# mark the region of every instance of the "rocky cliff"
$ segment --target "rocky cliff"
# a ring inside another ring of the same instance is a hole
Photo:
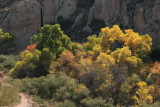
[[[8,2],[4,4],[4,0],[0,0],[1,4],[0,5],[0,26],[3,30],[11,33],[17,36],[17,41],[20,47],[24,48],[28,40],[33,33],[37,32],[38,29],[45,24],[53,24],[57,23],[61,24],[63,30],[75,40],[83,40],[84,36],[89,35],[93,33],[98,32],[101,27],[107,26],[111,26],[114,24],[119,24],[122,29],[131,28],[138,32],[142,34],[146,34],[146,33],[150,34],[153,39],[154,47],[155,49],[159,47],[160,39],[160,0],[7,0]]]

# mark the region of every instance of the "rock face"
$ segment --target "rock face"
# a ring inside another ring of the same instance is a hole
[[[9,8],[5,8],[1,9],[0,14],[0,26],[4,31],[9,32],[17,36],[16,41],[20,44],[17,46],[21,46],[18,48],[24,48],[29,39],[31,35],[35,32],[42,26],[45,24],[49,24],[57,22],[57,17],[63,14],[64,19],[65,18],[69,18],[72,13],[76,10],[76,4],[75,0],[34,0],[21,0],[23,1],[18,1],[13,3]],[[67,8],[69,4],[70,4],[69,8]]]
[[[84,37],[82,35],[89,35],[93,33],[98,32],[101,27],[107,26],[111,26],[114,24],[119,24],[122,29],[131,28],[140,33],[144,34],[148,33],[153,39],[153,45],[154,49],[159,48],[160,46],[160,11],[160,0],[19,0],[15,1],[6,6],[0,7],[0,26],[4,31],[9,32],[16,35],[17,39],[16,39],[19,44],[20,48],[24,48],[30,37],[34,33],[42,26],[45,24],[53,24],[57,23],[61,24],[63,30],[75,40],[83,40]],[[2,2],[5,0],[0,0]]]

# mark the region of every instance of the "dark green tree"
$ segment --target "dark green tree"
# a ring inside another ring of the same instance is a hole
[[[63,51],[66,49],[71,50],[72,48],[72,43],[70,39],[67,35],[65,35],[61,29],[59,24],[55,24],[57,25],[44,25],[44,26],[40,28],[40,33],[36,35],[33,35],[31,39],[32,44],[33,43],[37,43],[37,49],[42,50],[44,49],[42,48],[48,48],[55,56],[56,57]]]

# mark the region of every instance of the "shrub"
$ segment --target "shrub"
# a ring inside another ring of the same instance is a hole
[[[88,98],[81,100],[81,102],[83,105],[83,107],[108,107],[105,99],[104,101],[103,99],[99,97],[100,98],[91,99],[93,98]]]
[[[13,81],[15,82],[13,83],[21,88],[19,89],[23,92],[26,92],[31,95],[36,96],[38,97],[35,97],[42,100],[36,100],[41,102],[46,101],[52,102],[52,104],[56,107],[96,107],[106,107],[106,105],[112,105],[112,102],[110,101],[107,103],[105,99],[99,98],[92,98],[91,94],[87,87],[85,85],[81,84],[76,80],[70,77],[69,77],[64,73],[60,72],[55,75],[49,75],[45,77],[33,78],[27,78],[20,80]]]
[[[35,77],[44,76],[48,74],[50,72],[48,72],[50,64],[53,58],[53,54],[47,49],[49,48],[45,48],[41,51],[37,50],[34,50],[34,52],[30,52],[29,50],[25,50],[20,56],[21,60],[16,63],[14,68],[13,68],[9,71],[9,75],[10,75],[15,78],[20,78],[31,77]]]
[[[18,57],[14,55],[7,55],[9,56],[5,55],[0,55],[0,70],[3,71],[7,72],[12,68],[13,68],[15,64],[18,59]]]
[[[15,104],[19,102],[19,97],[17,88],[10,86],[1,86],[1,83],[0,85],[0,106],[10,106]]]
[[[158,102],[156,102],[152,104],[144,104],[143,107],[160,107],[160,103]]]
[[[12,34],[7,33],[3,33],[2,29],[0,29],[0,54],[8,54],[15,51],[14,48],[16,45],[13,40],[14,40],[14,36],[10,35]]]
[[[54,102],[54,106],[57,107],[77,107],[74,102],[73,102],[69,100],[65,100],[64,102]]]
[[[89,95],[89,90],[84,86],[83,90],[77,91],[76,92],[77,88],[80,88],[78,83],[77,80],[71,78],[62,73],[55,75],[49,75],[45,77],[34,78],[32,79],[27,78],[22,80],[21,83],[20,88],[21,86],[21,90],[30,94],[39,96],[40,98],[45,99],[56,101],[64,101],[65,99],[69,99],[75,101],[79,99],[80,98],[84,98]]]

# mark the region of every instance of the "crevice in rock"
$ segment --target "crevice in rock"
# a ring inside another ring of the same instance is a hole
[[[132,0],[128,2],[127,7],[128,14],[129,18],[129,26],[132,27],[133,26],[133,22],[135,13],[136,4],[134,0]]]
[[[11,24],[10,20],[8,20],[9,26],[9,32],[11,32]]]
[[[29,14],[29,10],[26,4],[26,2],[24,5],[26,9],[27,13],[26,11],[27,15],[25,16],[27,16],[24,24],[25,24],[26,27],[29,21],[29,16],[28,18]]]
[[[44,24],[43,23],[43,6],[41,6],[40,14],[41,18],[41,28]]]
[[[0,20],[2,24],[4,21],[7,17],[9,13],[8,9],[7,12],[2,16]],[[3,13],[2,12],[2,14],[3,14]]]
[[[61,0],[59,0],[58,5],[59,5],[58,12],[59,12],[61,8],[61,4],[62,4],[66,1],[64,1],[61,3]]]
[[[44,26],[44,18],[43,20],[44,16],[44,11],[45,9],[44,0],[37,0],[40,4],[41,8],[40,9],[40,15],[41,27]]]
[[[147,20],[145,14],[145,12],[143,13],[145,25],[147,24]]]

